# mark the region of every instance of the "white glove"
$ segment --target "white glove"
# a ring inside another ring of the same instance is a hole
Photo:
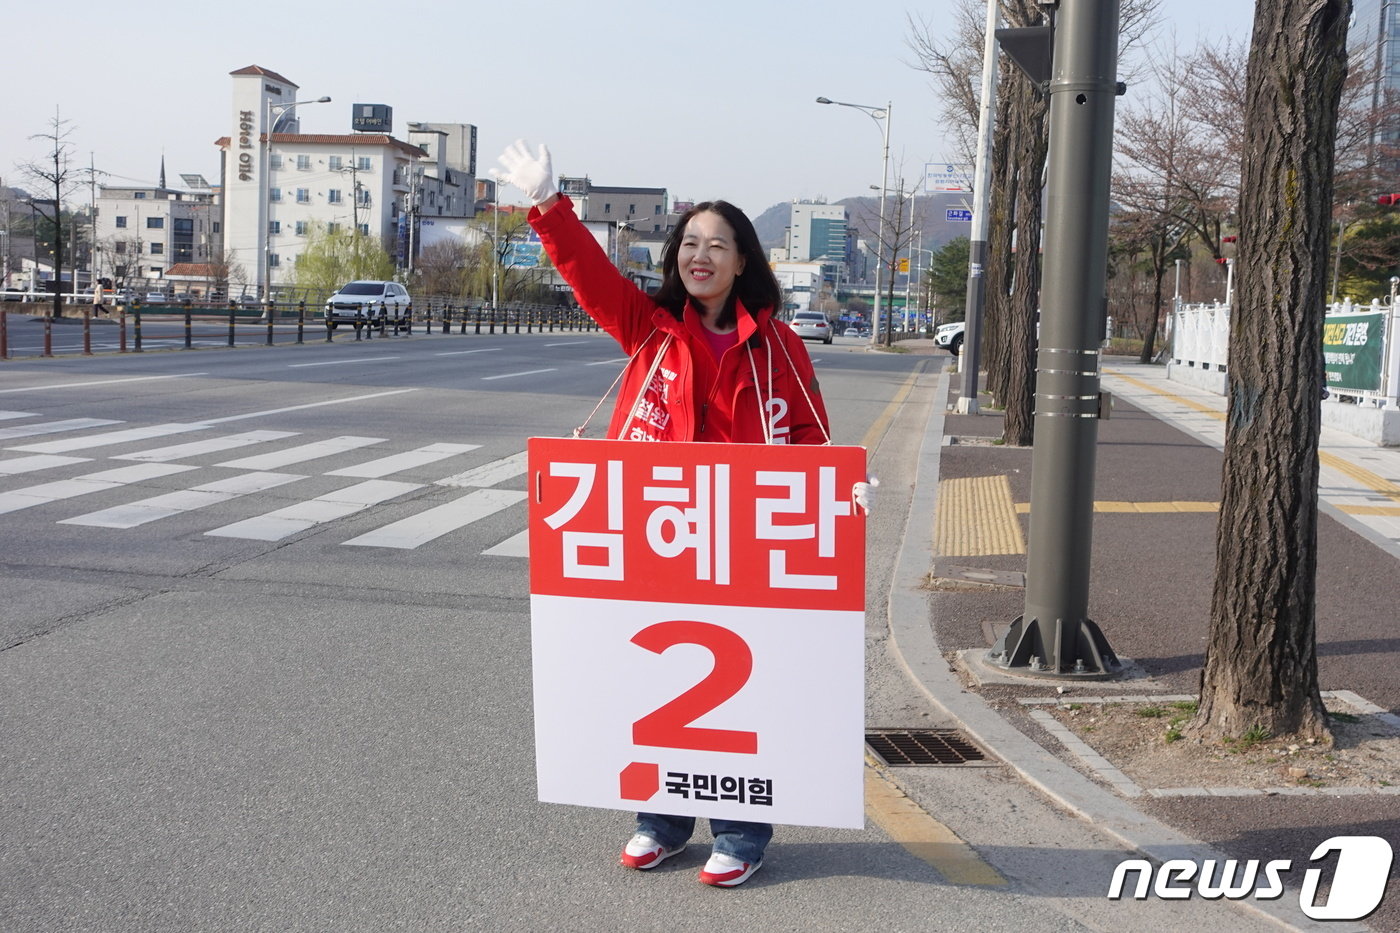
[[[540,144],[537,155],[532,155],[523,139],[518,139],[502,153],[498,160],[504,170],[491,169],[490,174],[499,182],[511,184],[521,189],[536,206],[559,193],[553,173],[551,156],[547,146]]]
[[[870,475],[867,481],[854,484],[852,496],[855,502],[867,515],[871,513],[877,497],[877,489],[880,484],[879,478]]]

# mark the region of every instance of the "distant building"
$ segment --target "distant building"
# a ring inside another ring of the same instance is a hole
[[[1353,0],[1352,18],[1347,37],[1348,48],[1353,54],[1362,49],[1367,56],[1369,65],[1377,71],[1377,77],[1370,90],[1371,104],[1377,107],[1384,103],[1385,95],[1400,92],[1400,0]],[[1387,124],[1377,128],[1374,143],[1390,147],[1400,146],[1400,122],[1393,118]],[[1400,160],[1391,158],[1382,169],[1392,174],[1400,169]]]
[[[207,264],[217,262],[223,251],[223,233],[219,190],[208,185],[200,175],[184,176],[188,187],[176,188],[165,185],[163,168],[161,184],[154,186],[99,186],[97,200],[96,247],[93,270],[97,275],[142,288],[160,287],[168,269],[177,264]]]
[[[844,264],[848,259],[848,214],[844,205],[813,201],[795,201],[791,203],[785,260],[796,262],[822,260]]]
[[[576,212],[584,222],[609,222],[622,224],[639,233],[666,234],[674,225],[676,216],[669,213],[667,188],[608,186],[594,185],[588,177],[574,177],[562,176],[559,180],[560,191],[574,201]]]

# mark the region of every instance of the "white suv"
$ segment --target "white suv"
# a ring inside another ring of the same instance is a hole
[[[964,341],[965,322],[954,322],[937,327],[934,336],[934,342],[936,346],[949,350],[951,354],[955,356],[959,355]]]
[[[327,300],[324,311],[324,318],[329,328],[334,330],[338,323],[353,324],[359,311],[364,313],[362,320],[379,320],[381,313],[397,328],[405,316],[411,300],[404,286],[397,282],[373,280],[357,280],[344,285]]]
[[[804,339],[820,339],[825,344],[831,344],[833,340],[833,328],[823,313],[811,311],[800,311],[793,314],[790,324],[796,334]]]

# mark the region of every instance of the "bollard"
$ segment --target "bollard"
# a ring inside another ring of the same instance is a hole
[[[412,336],[413,330],[413,304],[410,302],[406,309],[405,316],[405,332],[407,336]],[[430,316],[430,305],[428,315]]]
[[[496,307],[493,305],[490,312],[489,329],[489,334],[494,335],[495,333],[496,317]]]
[[[235,340],[236,334],[235,330],[237,305],[235,301],[231,300],[229,304],[228,313],[228,326],[227,345],[232,349],[235,345]]]
[[[267,306],[268,313],[267,317],[266,346],[274,346],[274,331],[275,307],[271,302]]]
[[[441,332],[444,334],[449,334],[451,321],[452,310],[452,306],[449,301],[445,308],[442,323],[442,328]],[[463,328],[466,327],[464,323]]]
[[[45,358],[53,356],[52,349],[52,310],[46,310],[44,318],[44,331],[43,350],[42,354]]]
[[[475,329],[474,333],[478,335],[481,333],[481,318],[482,308],[479,304],[476,309],[475,322]],[[464,321],[465,323],[465,316]]]
[[[138,299],[133,305],[133,352],[143,352],[141,326],[141,307],[140,302]]]
[[[89,356],[92,355],[91,346],[91,327],[92,309],[90,305],[84,308],[83,337],[83,355]]]
[[[296,341],[298,345],[303,344],[304,340],[305,310],[305,300],[301,299],[298,304],[297,336]]]
[[[192,348],[192,320],[191,301],[187,297],[183,302],[184,318],[184,347],[188,349]]]
[[[356,311],[354,326],[356,337],[356,341],[362,340],[362,331],[364,326],[363,311],[363,306]]]
[[[515,335],[520,333],[520,326],[521,310],[517,307],[515,315],[514,331]]]
[[[0,360],[6,360],[9,358],[8,340],[8,323],[7,321],[8,313],[6,309],[0,308]]]
[[[118,311],[119,329],[119,352],[123,353],[127,352],[127,336],[126,313],[126,305],[120,302],[117,306]]]
[[[326,331],[326,342],[333,342],[333,338],[335,322],[332,319],[332,312],[328,307],[324,314],[324,323]]]

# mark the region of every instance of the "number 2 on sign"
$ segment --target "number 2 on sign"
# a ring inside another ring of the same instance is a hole
[[[695,727],[689,724],[726,702],[744,686],[752,672],[752,654],[746,642],[734,632],[719,625],[691,620],[673,620],[653,624],[636,633],[630,641],[645,649],[660,655],[674,645],[696,644],[711,652],[715,664],[708,675],[688,690],[633,724],[633,741],[639,745],[709,751],[753,754],[757,752],[756,732]]]

